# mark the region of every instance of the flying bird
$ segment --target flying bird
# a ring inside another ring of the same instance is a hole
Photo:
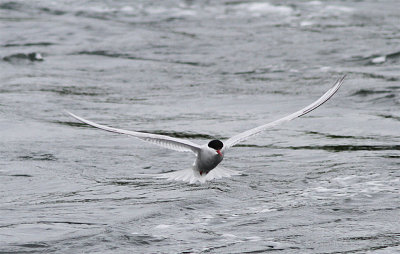
[[[218,165],[222,162],[224,155],[231,147],[256,135],[267,129],[292,120],[307,114],[319,107],[328,100],[338,91],[344,80],[345,75],[336,81],[334,85],[317,100],[304,108],[287,116],[277,120],[257,127],[238,134],[224,141],[218,140],[212,140],[205,144],[201,145],[194,143],[190,141],[168,136],[120,129],[110,127],[92,122],[67,111],[67,113],[76,119],[91,126],[107,131],[116,133],[129,135],[147,142],[166,148],[181,152],[190,152],[194,154],[196,158],[191,168],[160,174],[155,177],[171,180],[184,181],[191,183],[199,182],[203,183],[209,180],[236,175],[240,175],[240,172],[222,167]]]

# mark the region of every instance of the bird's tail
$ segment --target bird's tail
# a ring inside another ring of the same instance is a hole
[[[230,177],[234,175],[240,175],[240,172],[222,167],[218,166],[205,175],[201,175],[196,171],[191,168],[172,172],[164,173],[156,176],[156,178],[163,178],[169,180],[181,181],[188,182],[192,184],[197,182],[204,183],[211,180],[215,179],[219,179],[223,177]]]

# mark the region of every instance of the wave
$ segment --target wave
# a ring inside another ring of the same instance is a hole
[[[395,76],[390,76],[378,73],[365,72],[359,71],[349,71],[346,73],[351,74],[359,75],[364,78],[380,79],[391,82],[395,81],[399,81],[400,79],[399,77]],[[392,86],[393,87],[387,87],[391,89],[394,87]],[[399,86],[398,88],[400,88]]]
[[[249,2],[251,3],[245,2],[247,3],[236,3],[233,9],[237,10],[238,11],[244,11],[250,13],[261,15],[262,14],[272,14],[289,15],[293,12],[292,8],[288,6],[278,5],[273,5],[269,3],[265,2]]]
[[[287,147],[288,149],[297,150],[323,150],[333,152],[354,151],[385,151],[396,150],[400,150],[400,145],[325,145],[321,146],[293,146]]]
[[[352,96],[362,96],[364,97],[369,95],[380,94],[386,94],[391,93],[391,91],[381,90],[365,89],[361,89],[357,91],[352,94]]]
[[[48,92],[55,93],[61,95],[69,95],[88,96],[97,96],[105,94],[105,93],[100,90],[98,89],[100,88],[91,88],[89,87],[81,88],[73,86],[64,86],[64,87],[44,88],[39,90],[42,92]]]
[[[338,135],[322,133],[313,131],[307,131],[306,134],[311,134],[323,136],[327,138],[334,139],[373,139],[370,137],[354,136],[342,135]]]
[[[9,10],[18,10],[24,6],[20,3],[18,3],[13,1],[9,1],[11,2],[5,2],[0,4],[0,9]]]
[[[289,146],[285,147],[269,145],[264,146],[244,144],[245,145],[237,145],[237,147],[243,147],[262,148],[279,149],[302,150],[322,150],[332,152],[356,151],[395,151],[400,150],[400,145],[340,145],[342,144],[336,145],[328,145],[306,146]]]
[[[353,61],[356,61],[364,64],[365,65],[378,65],[388,63],[386,64],[391,64],[399,62],[400,56],[400,51],[393,51],[395,52],[384,54],[373,54],[369,56],[364,57],[362,56],[357,56],[353,57]]]
[[[34,52],[30,53],[18,53],[3,57],[3,60],[7,62],[14,63],[18,63],[22,61],[39,62],[44,60],[41,54],[37,52]]]
[[[105,50],[97,50],[93,51],[82,51],[75,53],[72,54],[75,55],[93,55],[109,57],[116,58],[128,59],[133,60],[150,61],[159,62],[163,62],[177,64],[189,65],[191,66],[208,67],[213,65],[215,64],[208,63],[204,63],[188,61],[180,61],[164,59],[148,58],[136,56],[125,53],[120,53],[112,52]]]
[[[48,153],[30,153],[32,154],[21,156],[16,157],[21,160],[27,160],[44,161],[56,161],[57,159],[54,154]]]
[[[377,116],[385,118],[392,119],[399,121],[400,121],[400,117],[396,116],[383,114],[381,114],[377,115]]]
[[[50,46],[55,45],[55,43],[47,42],[35,42],[33,43],[20,43],[22,44],[14,43],[7,44],[1,45],[4,47],[24,47],[41,46]]]

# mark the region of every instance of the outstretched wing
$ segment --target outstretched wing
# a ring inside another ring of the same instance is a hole
[[[345,77],[345,74],[343,77],[339,78],[331,88],[317,100],[311,104],[300,110],[285,117],[275,121],[246,131],[234,136],[230,138],[224,142],[226,149],[233,146],[238,143],[248,139],[249,138],[260,133],[261,132],[267,129],[302,116],[314,110],[320,106],[332,97],[338,90],[342,84]]]
[[[160,146],[166,148],[177,151],[184,152],[190,151],[197,155],[200,150],[200,146],[192,142],[183,139],[175,138],[163,135],[154,134],[139,132],[120,129],[110,127],[95,123],[75,115],[67,111],[67,113],[76,119],[82,122],[97,128],[107,131],[116,133],[129,135],[140,139]]]

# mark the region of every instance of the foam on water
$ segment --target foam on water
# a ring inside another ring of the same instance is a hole
[[[381,193],[389,194],[390,193],[394,194],[398,194],[400,190],[399,186],[400,180],[399,178],[390,178],[384,179],[381,175],[377,174],[371,175],[355,175],[341,176],[333,178],[328,181],[324,181],[320,183],[322,185],[311,188],[305,191],[304,195],[308,196],[311,198],[325,198],[329,199],[332,197],[365,198],[372,198],[377,195]],[[375,179],[383,179],[381,180],[373,180]]]
[[[333,5],[329,5],[325,7],[324,11],[328,13],[336,14],[347,13],[353,13],[354,11],[354,9],[349,7],[343,6]]]
[[[254,14],[254,15],[275,14],[286,15],[290,15],[293,11],[292,7],[286,6],[281,6],[271,5],[270,3],[264,2],[253,2],[249,3],[244,3],[236,5],[235,8],[237,10],[247,11]]]

